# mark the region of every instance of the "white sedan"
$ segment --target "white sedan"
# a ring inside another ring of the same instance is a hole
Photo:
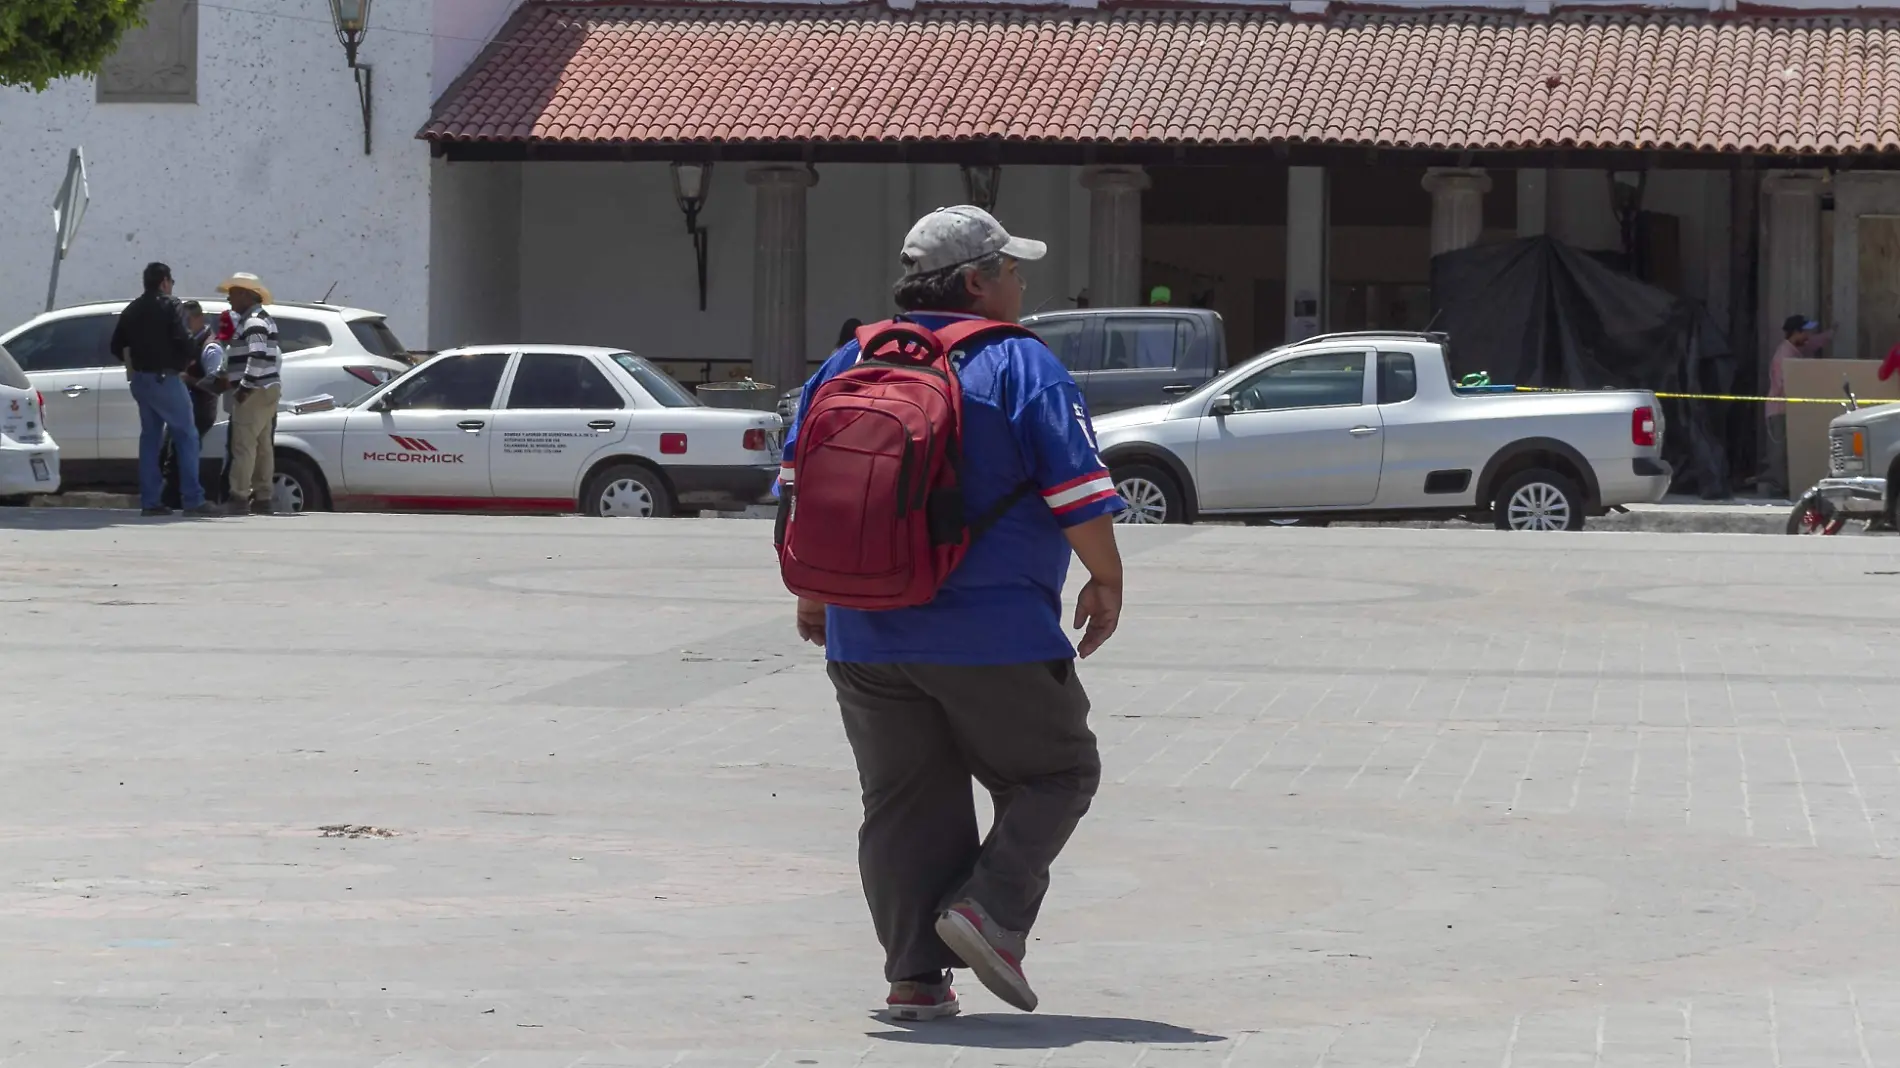
[[[280,416],[275,434],[278,510],[355,508],[579,512],[602,516],[665,517],[682,508],[744,509],[768,493],[777,473],[782,424],[773,413],[707,408],[690,392],[644,359],[623,350],[574,346],[481,346],[443,352],[344,408]]]
[[[56,492],[60,485],[59,447],[45,427],[43,405],[39,394],[5,347],[0,347],[0,499]]]

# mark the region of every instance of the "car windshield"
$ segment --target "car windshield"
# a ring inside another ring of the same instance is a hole
[[[356,339],[369,354],[385,358],[402,360],[408,352],[383,319],[362,319],[349,322],[349,328]]]
[[[613,359],[631,375],[655,401],[666,407],[673,408],[702,406],[702,402],[692,393],[664,372],[644,359],[631,353],[621,352],[613,355]]]

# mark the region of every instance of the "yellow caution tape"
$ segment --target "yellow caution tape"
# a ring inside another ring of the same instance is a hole
[[[1763,396],[1656,392],[1655,396],[1662,399],[1706,400],[1710,401],[1759,402],[1777,401],[1790,404],[1824,404],[1845,405],[1846,397],[1826,398],[1775,397]],[[1514,390],[1522,392],[1597,392],[1595,391],[1547,387],[1514,386]],[[1863,408],[1900,402],[1892,398],[1857,398],[1857,405]]]

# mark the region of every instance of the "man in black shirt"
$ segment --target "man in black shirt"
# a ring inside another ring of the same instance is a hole
[[[162,504],[163,486],[160,456],[168,431],[176,447],[180,478],[181,501],[187,514],[214,515],[220,512],[206,503],[199,470],[200,448],[191,399],[182,375],[196,355],[178,303],[171,295],[173,280],[169,266],[155,262],[144,268],[144,293],[129,304],[119,316],[110,343],[111,352],[126,366],[132,394],[140,413],[139,479],[142,516],[163,516],[173,511]]]
[[[186,300],[181,306],[188,332],[192,337],[195,356],[183,375],[193,406],[196,430],[201,449],[205,437],[218,420],[219,395],[222,390],[223,346],[215,339],[200,302]],[[164,487],[162,501],[164,507],[177,508],[182,506],[179,466],[175,441],[168,432],[161,458],[161,469]],[[217,499],[216,483],[206,482],[206,499]]]

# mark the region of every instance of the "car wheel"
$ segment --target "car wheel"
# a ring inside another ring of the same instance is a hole
[[[673,515],[673,502],[663,480],[651,468],[635,463],[623,463],[611,466],[595,475],[586,488],[582,502],[582,510],[585,515],[615,518],[664,518]]]
[[[294,453],[280,452],[276,455],[273,479],[273,507],[279,513],[294,514],[310,511],[327,511],[330,507],[329,495],[321,474],[314,463],[302,456]]]
[[[1182,493],[1173,477],[1163,469],[1146,464],[1134,464],[1114,469],[1112,476],[1117,490],[1128,507],[1117,516],[1116,523],[1134,525],[1149,525],[1186,522]]]
[[[1521,472],[1505,481],[1496,495],[1494,509],[1495,524],[1499,529],[1540,531],[1581,530],[1584,524],[1584,498],[1575,482],[1565,476],[1546,469],[1534,469]]]

